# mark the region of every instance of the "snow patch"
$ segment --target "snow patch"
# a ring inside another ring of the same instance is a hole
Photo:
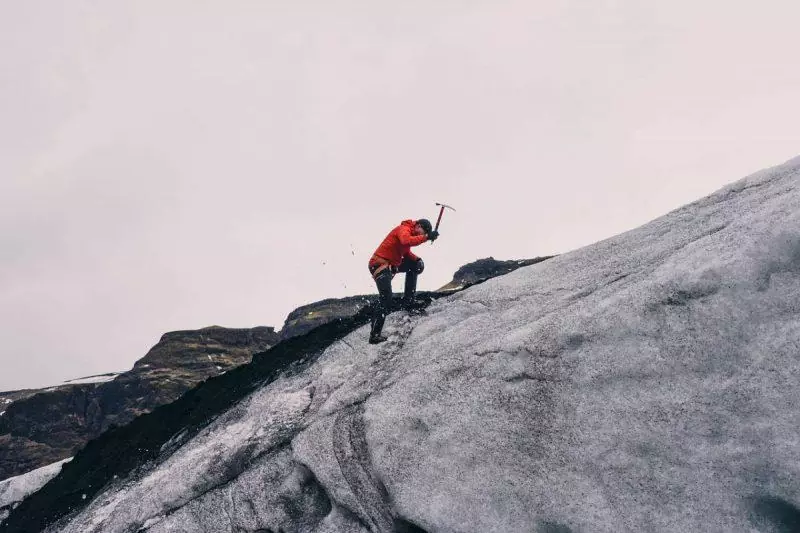
[[[26,497],[38,490],[58,474],[65,463],[71,461],[72,458],[68,458],[61,461],[51,464],[21,475],[10,478],[0,482],[0,508],[13,508]],[[0,513],[0,523],[8,516],[8,511],[4,516]]]
[[[105,374],[85,377],[66,381],[63,383],[71,385],[78,384],[82,384],[103,383],[113,381],[121,373],[108,373],[110,374]]]
[[[176,435],[171,438],[165,443],[161,446],[160,451],[163,452],[168,449],[177,447],[178,444],[182,443],[185,439],[188,433],[186,430],[180,432]],[[116,474],[114,477],[117,478]]]

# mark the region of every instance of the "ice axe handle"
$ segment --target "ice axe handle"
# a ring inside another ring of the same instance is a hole
[[[441,206],[440,211],[434,230],[437,231],[441,221],[445,208],[445,206]]]
[[[440,224],[445,208],[443,204],[440,209],[440,213],[439,213],[434,231],[438,231],[438,228]],[[435,241],[431,241],[431,245],[433,245]]]

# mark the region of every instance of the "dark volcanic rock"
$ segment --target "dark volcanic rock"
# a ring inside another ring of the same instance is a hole
[[[463,288],[464,286],[484,281],[491,278],[509,273],[521,267],[527,266],[544,261],[554,256],[545,256],[532,259],[520,260],[510,260],[504,261],[496,260],[492,257],[481,259],[465,265],[459,268],[456,272],[452,281],[438,290],[440,291],[446,291]]]
[[[327,299],[300,307],[289,314],[282,329],[279,333],[281,340],[303,335],[315,328],[339,318],[351,317],[368,304],[375,296],[355,296],[339,299]]]
[[[0,393],[0,411],[5,411],[0,418],[0,480],[15,476],[68,457],[113,425],[121,426],[161,405],[172,402],[200,382],[249,362],[254,354],[274,346],[279,340],[272,327],[258,327],[250,329],[231,329],[213,326],[199,330],[167,333],[132,369],[107,382],[67,384],[38,391],[19,391]]]

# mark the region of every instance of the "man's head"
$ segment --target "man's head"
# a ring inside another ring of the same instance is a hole
[[[430,221],[426,219],[420,219],[416,221],[414,229],[414,234],[417,235],[429,234],[432,230],[432,225]]]

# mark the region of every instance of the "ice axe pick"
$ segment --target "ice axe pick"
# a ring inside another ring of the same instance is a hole
[[[441,221],[445,208],[452,209],[450,210],[456,211],[454,207],[441,203],[436,202],[436,206],[440,206],[440,210],[436,224],[434,230],[437,231]],[[432,245],[434,241],[431,241]]]

